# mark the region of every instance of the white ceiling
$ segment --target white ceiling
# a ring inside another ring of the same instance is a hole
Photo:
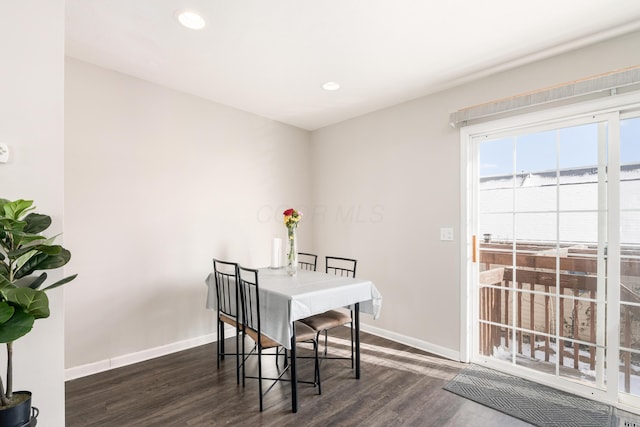
[[[526,2],[513,0],[94,0],[66,0],[66,55],[104,67],[305,129],[312,130],[372,111],[422,96],[466,80],[638,29],[640,25],[640,0],[539,0]],[[204,30],[196,31],[183,28],[175,21],[175,11],[186,8],[199,11],[208,22]],[[327,81],[340,82],[341,90],[325,92],[320,86]]]

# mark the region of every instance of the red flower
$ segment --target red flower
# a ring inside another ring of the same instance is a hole
[[[290,208],[292,209],[288,209],[283,212],[283,215],[286,216],[292,216],[294,212],[294,209]]]

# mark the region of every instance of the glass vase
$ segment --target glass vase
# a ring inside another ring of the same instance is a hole
[[[288,241],[287,265],[286,266],[287,272],[291,277],[297,273],[298,265],[297,237],[295,227],[291,227],[287,229]]]

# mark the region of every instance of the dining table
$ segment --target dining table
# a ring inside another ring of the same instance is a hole
[[[262,333],[280,344],[291,352],[290,376],[292,403],[292,412],[297,412],[298,408],[296,350],[296,342],[294,322],[313,315],[340,308],[351,308],[353,315],[354,342],[355,352],[355,378],[359,380],[361,375],[360,360],[360,313],[368,313],[376,320],[380,315],[382,303],[382,295],[371,280],[343,276],[308,270],[298,270],[294,275],[290,275],[285,268],[267,268],[259,268],[258,276],[260,297],[261,325]],[[206,308],[214,310],[217,308],[216,300],[215,277],[211,272],[205,282],[208,288]]]

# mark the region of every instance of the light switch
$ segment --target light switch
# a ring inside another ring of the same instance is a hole
[[[440,229],[441,233],[440,240],[443,241],[453,241],[453,228],[446,228],[444,227]]]
[[[0,144],[0,163],[7,163],[9,158],[9,148],[7,144],[1,143]]]

